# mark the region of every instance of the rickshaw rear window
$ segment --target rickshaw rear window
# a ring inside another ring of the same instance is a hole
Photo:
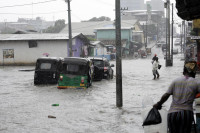
[[[86,74],[86,70],[87,70],[85,65],[79,65],[67,64],[65,65],[64,66],[63,71],[65,72],[63,73],[70,74],[78,75],[82,75]]]
[[[51,63],[41,63],[40,65],[40,69],[46,69],[44,70],[51,69]]]

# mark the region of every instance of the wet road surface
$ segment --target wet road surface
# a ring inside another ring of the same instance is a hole
[[[154,102],[158,101],[163,93],[166,91],[168,86],[174,78],[182,75],[183,61],[181,61],[181,54],[174,55],[174,63],[173,67],[165,67],[165,62],[161,48],[152,48],[152,55],[150,55],[146,58],[142,59],[125,59],[122,61],[123,103],[123,108],[116,108],[116,83],[115,76],[113,80],[104,80],[97,82],[93,82],[93,86],[85,90],[77,89],[65,89],[63,90],[57,89],[56,85],[46,85],[34,86],[33,81],[34,75],[34,71],[18,71],[21,69],[34,69],[34,67],[0,67],[0,99],[1,97],[0,106],[1,106],[0,113],[0,132],[5,133],[25,133],[29,132],[34,133],[99,133],[143,133],[142,121],[141,113],[143,109],[142,106],[142,100],[146,97],[151,97]],[[156,80],[153,80],[151,59],[155,52],[158,56],[162,67],[160,71],[160,79]],[[169,109],[170,99],[165,104],[165,108]],[[57,117],[55,118],[48,118],[48,114]],[[50,106],[53,104],[59,104],[59,106]],[[115,61],[110,62],[116,65]]]

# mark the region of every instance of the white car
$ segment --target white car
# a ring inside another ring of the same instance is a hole
[[[178,54],[178,48],[174,48],[173,50],[173,54]]]
[[[180,45],[181,44],[181,40],[180,39],[176,39],[174,43],[174,45]]]
[[[160,47],[165,44],[167,43],[164,41],[157,41],[156,46],[156,47]]]

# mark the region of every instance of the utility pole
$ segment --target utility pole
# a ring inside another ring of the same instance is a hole
[[[69,40],[69,45],[68,43],[69,47],[69,57],[72,57],[72,35],[71,22],[71,15],[70,4],[71,0],[65,0],[68,4],[68,26]]]
[[[147,26],[148,22],[147,24],[148,20],[147,11],[146,13],[146,31],[145,35],[146,33],[145,37],[146,35],[145,40],[146,38],[145,43],[145,49],[147,47],[148,37],[147,30]]]
[[[173,15],[173,2],[172,4],[172,33],[171,38],[172,36],[171,43],[171,63],[173,67],[173,26],[174,22]]]
[[[170,0],[167,0],[166,4],[165,2],[166,14],[166,29],[167,27],[166,32],[166,68],[168,66],[172,66],[171,54],[170,47]]]
[[[186,52],[185,48],[186,44],[186,27],[185,20],[183,21],[184,23],[182,24],[184,24],[183,28],[185,29],[183,29],[184,33],[184,39],[183,37],[184,41],[183,46],[184,58],[186,56]]]
[[[196,29],[196,36],[200,36],[200,19],[196,19],[194,20],[193,21],[193,30]],[[197,46],[197,60],[195,61],[200,62],[200,40],[198,39],[196,40]]]
[[[146,43],[145,34],[146,34],[145,31],[145,27],[143,22],[143,30],[144,40],[144,44]]]
[[[148,24],[150,24],[151,18],[151,8],[150,4],[147,4],[147,5],[146,9],[147,7],[146,12],[146,38],[145,49],[147,47],[148,39],[148,34],[147,30],[148,26],[147,28]]]
[[[181,53],[183,53],[182,38],[183,30],[183,20],[180,26],[180,30],[181,40]]]
[[[115,10],[116,8],[115,12],[116,22],[115,26],[116,30],[116,105],[117,107],[121,107],[123,106],[123,102],[122,87],[122,67],[121,60],[122,56],[121,49],[121,19],[120,4],[120,0],[115,0]]]

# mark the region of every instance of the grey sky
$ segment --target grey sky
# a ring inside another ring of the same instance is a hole
[[[48,21],[51,21],[59,19],[63,19],[68,20],[67,13],[67,3],[63,0],[0,0],[0,13],[1,17],[0,18],[0,22],[4,22],[17,21],[18,18],[35,18],[39,16]],[[72,0],[71,3],[71,14],[72,22],[77,22],[90,19],[90,18],[95,17],[105,16],[109,17],[113,20],[115,18],[115,14],[114,10],[115,6],[115,0]],[[171,0],[171,2],[175,2],[175,0]]]
[[[16,20],[20,17],[29,18],[34,18],[38,16],[39,16],[46,20],[68,19],[67,16],[67,3],[63,0],[14,0],[14,4],[12,0],[1,0],[0,3],[0,15],[1,13],[0,21],[18,21]],[[115,0],[72,0],[71,3],[71,9],[72,13],[71,18],[72,16],[72,21],[77,21],[86,20],[96,16],[97,17],[103,16],[107,16],[113,19],[115,14],[114,12]],[[44,2],[45,3],[40,3],[40,2]]]

